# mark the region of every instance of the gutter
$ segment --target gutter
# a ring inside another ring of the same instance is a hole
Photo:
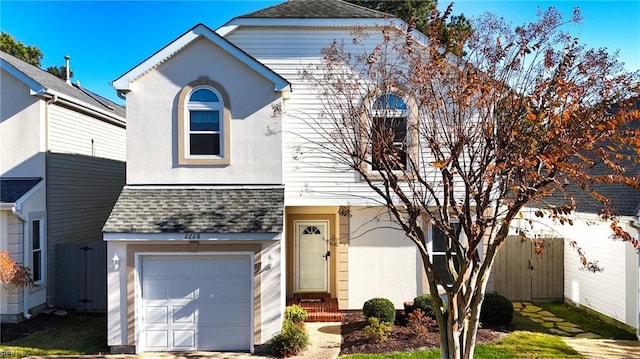
[[[126,123],[124,119],[119,119],[117,115],[108,115],[92,106],[88,105],[83,105],[67,99],[54,92],[46,90],[42,90],[44,91],[35,92],[31,94],[42,97],[50,101],[49,103],[58,103],[65,106],[78,111],[98,118],[105,122],[116,125],[122,128],[126,128]]]

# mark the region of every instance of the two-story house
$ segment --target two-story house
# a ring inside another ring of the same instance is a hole
[[[125,108],[78,85],[74,85],[4,52],[0,52],[1,81],[0,90],[0,250],[6,250],[14,261],[30,268],[36,286],[31,288],[19,288],[8,286],[0,288],[0,312],[2,321],[11,322],[26,318],[48,306],[70,306],[76,309],[87,309],[87,303],[81,303],[84,282],[79,284],[78,277],[56,275],[57,271],[81,273],[87,268],[104,270],[102,263],[87,267],[75,256],[62,260],[56,256],[57,249],[69,245],[81,243],[88,248],[103,248],[101,229],[124,183],[125,159]],[[106,310],[106,293],[102,290],[94,298],[90,308]],[[105,282],[104,274],[89,278],[87,282],[103,287]],[[61,299],[68,295],[68,301]]]

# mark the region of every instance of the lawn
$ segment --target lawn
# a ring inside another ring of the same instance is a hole
[[[5,353],[20,357],[31,355],[43,356],[48,355],[71,355],[108,353],[106,342],[107,332],[106,314],[72,314],[54,319],[51,315],[41,314],[30,320],[34,321],[29,324],[34,331],[25,336],[0,345],[0,353]]]

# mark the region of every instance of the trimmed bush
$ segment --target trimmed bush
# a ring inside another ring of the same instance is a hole
[[[395,321],[396,313],[395,307],[391,301],[385,298],[374,298],[365,302],[363,308],[363,313],[367,319],[372,317],[377,318],[382,322],[392,323]]]
[[[433,301],[430,295],[424,294],[414,298],[413,305],[413,311],[418,309],[422,311],[427,317],[434,319],[436,318]]]
[[[514,310],[512,304],[508,299],[501,295],[496,293],[486,293],[484,299],[481,309],[480,317],[480,321],[484,327],[508,326],[512,322]]]
[[[420,309],[416,309],[410,313],[407,317],[407,327],[411,329],[415,335],[421,338],[426,338],[427,334],[433,329],[437,327],[437,322],[433,319],[425,315]]]
[[[294,305],[285,308],[285,320],[283,321],[281,333],[279,334],[270,341],[268,347],[269,354],[276,357],[289,357],[300,353],[308,346],[309,342],[308,334],[304,325],[304,320],[307,316],[306,311],[301,306]]]
[[[380,321],[377,317],[369,317],[367,320],[368,324],[363,330],[363,335],[369,340],[376,343],[383,342],[387,340],[389,335],[393,329],[393,324],[389,322]]]
[[[299,323],[304,321],[307,317],[307,313],[301,306],[297,305],[294,304],[285,308],[284,316],[285,320],[288,320],[294,323]]]

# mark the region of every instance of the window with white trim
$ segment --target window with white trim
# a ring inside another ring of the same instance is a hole
[[[44,236],[43,219],[36,219],[31,221],[31,255],[32,253],[31,263],[32,277],[34,282],[42,281],[44,277],[43,273],[44,269]]]
[[[230,130],[231,116],[229,98],[223,87],[218,83],[203,76],[181,88],[178,98],[177,121],[178,126],[177,157],[179,165],[230,165]]]
[[[371,170],[377,170],[381,169],[380,158],[386,158],[391,164],[391,169],[400,171],[408,169],[407,156],[407,131],[409,111],[406,102],[398,95],[391,93],[387,93],[377,97],[373,103],[372,107],[371,140]]]
[[[431,246],[432,262],[436,273],[441,280],[447,285],[453,285],[453,280],[447,269],[447,252],[453,257],[454,266],[459,269],[459,264],[456,257],[455,251],[452,247],[447,251],[445,234],[441,229],[431,225],[430,235],[431,239]],[[459,223],[456,222],[451,224],[455,231],[458,232]]]
[[[227,130],[223,128],[222,114],[224,106],[221,97],[214,88],[207,87],[200,87],[194,89],[190,95],[187,104],[188,117],[189,121],[184,123],[187,127],[185,133],[187,134],[186,143],[186,152],[188,157],[204,156],[223,156],[223,139],[221,135],[222,131]]]

